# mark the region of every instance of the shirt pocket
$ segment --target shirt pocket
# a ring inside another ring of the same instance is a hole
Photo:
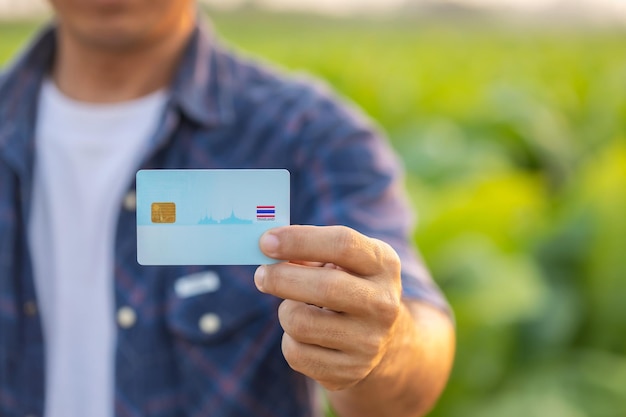
[[[202,271],[177,279],[168,291],[166,321],[168,329],[175,339],[185,343],[208,345],[228,344],[245,337],[256,322],[265,322],[276,319],[277,299],[259,292],[253,282],[254,267],[223,267]]]
[[[227,267],[211,270],[219,276],[219,289],[183,297],[173,286],[168,292],[168,303],[166,322],[173,346],[176,373],[178,377],[177,387],[186,415],[194,410],[210,408],[211,414],[227,417],[254,415],[241,410],[243,398],[254,399],[255,403],[264,404],[265,400],[260,395],[268,397],[267,379],[280,371],[284,380],[288,382],[289,371],[281,353],[280,344],[282,333],[277,317],[278,299],[261,293],[256,288],[253,281],[254,268],[240,267]]]

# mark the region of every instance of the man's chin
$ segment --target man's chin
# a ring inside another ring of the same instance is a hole
[[[137,29],[137,27],[129,27],[125,25],[101,25],[101,24],[83,28],[76,28],[71,35],[79,42],[89,47],[104,50],[121,52],[134,50],[143,46],[147,43],[146,34]]]

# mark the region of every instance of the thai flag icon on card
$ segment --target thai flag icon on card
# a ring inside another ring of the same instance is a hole
[[[276,212],[275,207],[274,205],[270,206],[257,206],[257,221],[275,221],[276,216]]]
[[[142,170],[137,173],[137,260],[142,265],[253,265],[276,262],[262,254],[258,246],[259,237],[268,229],[290,224],[290,178],[288,170],[265,170]]]

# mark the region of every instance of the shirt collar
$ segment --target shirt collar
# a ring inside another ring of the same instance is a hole
[[[204,126],[214,126],[232,123],[234,116],[232,82],[232,74],[229,68],[229,62],[215,38],[212,28],[204,22],[200,21],[196,26],[184,52],[171,86],[171,99],[173,104],[178,106],[182,113],[190,119]]]
[[[24,174],[32,164],[34,152],[34,129],[37,111],[37,102],[42,81],[49,71],[53,59],[55,46],[55,35],[51,27],[47,27],[36,37],[32,47],[26,49],[0,77],[0,94],[2,98],[0,102],[0,157],[2,157],[20,173]]]
[[[234,116],[232,76],[228,59],[217,41],[211,25],[199,19],[185,48],[180,62],[170,85],[171,103],[176,107],[188,118],[204,126],[215,126],[232,123]],[[6,78],[17,79],[21,88],[8,87],[19,96],[25,92],[18,90],[34,88],[38,90],[43,80],[49,72],[54,58],[56,47],[56,30],[53,24],[46,26],[32,44],[5,74]],[[34,117],[33,102],[39,95],[34,93],[28,100],[18,100],[29,109],[20,109],[26,112],[19,112]],[[16,119],[3,117],[3,121]]]

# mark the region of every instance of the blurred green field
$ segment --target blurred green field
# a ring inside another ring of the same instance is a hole
[[[287,68],[321,76],[378,121],[405,162],[408,188],[420,218],[414,237],[430,267],[455,309],[459,336],[457,362],[448,388],[432,417],[626,417],[626,35],[626,30],[565,27],[549,29],[538,26],[456,21],[343,21],[246,14],[221,14],[214,17],[215,29],[232,44],[249,54],[260,55]],[[6,62],[34,30],[35,24],[0,23],[0,63]]]

